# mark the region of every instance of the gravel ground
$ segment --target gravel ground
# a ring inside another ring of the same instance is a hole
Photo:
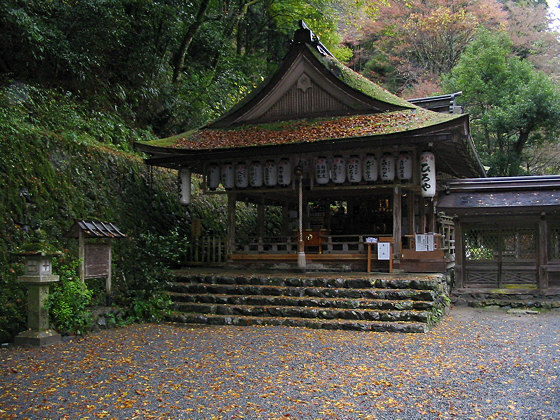
[[[0,418],[147,418],[217,419],[222,418],[275,419],[448,419],[560,419],[560,311],[535,315],[516,315],[497,310],[477,310],[469,308],[454,308],[449,316],[434,330],[426,334],[407,334],[311,330],[286,327],[187,326],[174,324],[132,326],[93,334],[41,349],[3,348],[0,352]]]

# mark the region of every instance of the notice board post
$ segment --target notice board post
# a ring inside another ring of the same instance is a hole
[[[66,237],[73,237],[78,239],[78,253],[80,261],[79,270],[80,279],[84,283],[86,279],[99,278],[105,278],[105,283],[106,301],[107,305],[111,305],[111,269],[112,257],[111,248],[113,239],[126,237],[114,224],[95,221],[77,220],[68,232]]]

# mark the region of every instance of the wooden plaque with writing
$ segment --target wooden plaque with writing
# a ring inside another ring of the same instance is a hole
[[[110,252],[111,248],[109,244],[85,244],[85,278],[107,277],[110,271]]]

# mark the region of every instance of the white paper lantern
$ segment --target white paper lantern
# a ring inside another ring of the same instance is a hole
[[[179,200],[182,205],[186,205],[190,204],[191,200],[191,170],[188,168],[182,168],[179,170],[180,192],[180,196]]]
[[[379,172],[378,164],[376,156],[372,154],[367,154],[363,161],[363,177],[366,182],[373,182],[377,181]]]
[[[254,161],[250,164],[249,169],[249,183],[251,187],[253,187],[257,188],[262,186],[263,184],[263,169],[261,163],[258,161]]]
[[[248,184],[248,171],[247,166],[245,162],[239,162],[236,164],[235,171],[235,186],[240,189],[247,188]]]
[[[263,177],[265,186],[270,187],[276,186],[277,184],[277,168],[276,163],[272,160],[267,160],[264,165]]]
[[[354,183],[359,183],[362,178],[362,167],[360,157],[356,155],[352,155],[349,159],[347,165],[347,177],[349,182]]]
[[[316,157],[315,164],[315,180],[317,184],[321,185],[328,184],[329,180],[328,162],[326,157]]]
[[[282,186],[287,186],[291,184],[291,163],[288,158],[284,158],[279,161],[277,168],[278,184]]]
[[[394,181],[395,175],[395,159],[393,155],[389,153],[384,153],[381,159],[380,166],[380,175],[381,181],[388,182]]]
[[[223,186],[226,190],[234,189],[234,167],[231,162],[227,162],[222,164],[220,168],[220,174],[221,182]]]
[[[436,178],[435,157],[432,152],[423,152],[420,156],[420,175],[421,193],[422,197],[429,198],[434,197],[436,193]]]
[[[409,152],[402,152],[398,154],[397,163],[397,176],[400,181],[408,181],[412,179],[412,162]]]
[[[345,182],[346,176],[346,170],[345,159],[341,156],[334,156],[333,160],[332,169],[332,179],[334,183],[340,184]]]
[[[210,190],[214,190],[218,187],[220,180],[220,169],[218,165],[214,163],[212,163],[208,166],[207,173],[207,186]]]

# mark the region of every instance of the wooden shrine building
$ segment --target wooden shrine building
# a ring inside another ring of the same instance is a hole
[[[193,173],[203,176],[203,193],[228,195],[226,261],[233,263],[290,263],[301,268],[314,264],[336,264],[365,270],[368,242],[373,242],[374,260],[377,242],[392,242],[395,267],[407,271],[444,271],[453,258],[452,221],[436,213],[436,185],[445,179],[485,176],[470,137],[468,115],[450,112],[450,106],[440,106],[447,100],[454,104],[454,95],[438,97],[437,113],[426,108],[436,103],[427,98],[415,100],[416,104],[397,97],[337,61],[306,26],[302,23],[281,66],[269,79],[222,117],[202,127],[166,139],[139,144],[138,148],[149,155],[148,164],[179,170],[182,186],[182,200],[186,205],[190,200],[190,178]],[[239,201],[257,204],[258,236],[242,242],[235,238],[235,203]],[[282,214],[282,231],[280,236],[266,237],[264,228],[265,206],[279,206]]]
[[[439,194],[438,209],[453,217],[455,228],[455,286],[459,292],[474,293],[488,289],[514,290],[518,293],[560,294],[560,176],[530,176],[524,177],[489,178],[450,180]]]

